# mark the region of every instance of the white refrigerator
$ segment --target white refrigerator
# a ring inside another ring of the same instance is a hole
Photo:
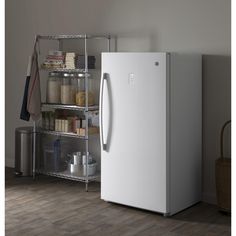
[[[200,201],[201,197],[202,121],[202,88],[201,55],[170,53],[124,53],[102,53],[102,75],[100,87],[100,129],[101,151],[101,200],[117,203],[161,213],[166,216],[174,214]]]

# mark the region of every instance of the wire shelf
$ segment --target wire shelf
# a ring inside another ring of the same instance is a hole
[[[50,72],[63,72],[67,73],[65,72],[70,73],[80,73],[85,74],[86,72],[86,70],[85,69],[81,69],[77,68],[75,69],[59,68],[52,68],[40,67],[40,70],[42,70]]]
[[[56,104],[42,103],[42,108],[60,109],[76,110],[79,111],[86,111],[86,107],[79,106],[73,105],[68,105]],[[88,111],[95,111],[99,110],[99,106],[97,105],[93,105],[95,106],[90,106],[88,107]]]
[[[37,172],[36,173],[50,176],[57,177],[65,179],[73,180],[83,182],[88,182],[92,181],[99,180],[100,176],[100,174],[98,171],[95,175],[86,177],[87,176],[78,176],[69,172],[68,170],[61,172],[57,172],[47,171],[40,169],[35,171]]]
[[[112,36],[108,35],[91,35],[82,34],[78,35],[37,35],[37,39],[53,40],[70,39],[109,39],[113,38]]]
[[[65,137],[69,137],[81,139],[85,140],[89,139],[85,136],[81,136],[75,133],[70,133],[58,131],[54,131],[48,130],[39,129],[38,128],[37,133],[51,135],[61,136]]]

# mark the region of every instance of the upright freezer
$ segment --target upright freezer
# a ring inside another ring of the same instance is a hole
[[[101,199],[107,201],[162,213],[166,216],[174,214],[196,203],[201,200],[201,162],[202,156],[201,152],[202,134],[202,88],[201,55],[170,53],[102,53],[102,75],[100,89],[100,128],[101,150]]]

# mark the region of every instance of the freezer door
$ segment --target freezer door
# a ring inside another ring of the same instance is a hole
[[[167,53],[102,53],[102,74],[100,96],[101,160],[101,198],[105,200],[154,211],[165,213],[167,208],[166,154],[166,63]]]

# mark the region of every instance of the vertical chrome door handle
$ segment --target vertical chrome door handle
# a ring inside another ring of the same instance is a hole
[[[101,135],[101,141],[102,149],[105,151],[107,147],[107,145],[108,144],[104,143],[103,126],[103,97],[104,85],[104,81],[107,79],[108,75],[107,73],[103,73],[101,80],[100,91],[100,119]]]

